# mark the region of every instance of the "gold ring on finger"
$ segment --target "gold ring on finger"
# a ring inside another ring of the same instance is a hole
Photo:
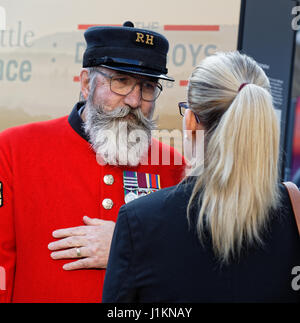
[[[81,252],[80,248],[76,248],[77,257],[79,257],[79,259],[82,255],[81,256]]]

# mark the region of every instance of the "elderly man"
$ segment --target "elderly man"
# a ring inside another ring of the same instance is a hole
[[[105,271],[114,225],[120,206],[134,199],[162,188],[178,183],[183,175],[184,163],[182,156],[169,147],[151,138],[151,132],[156,126],[152,119],[155,101],[162,90],[159,79],[173,80],[167,75],[166,62],[168,42],[163,36],[155,32],[134,28],[132,23],[127,23],[122,27],[92,27],[85,32],[87,48],[84,54],[81,76],[81,94],[83,101],[76,104],[69,117],[12,128],[0,133],[0,180],[1,188],[0,211],[0,266],[4,269],[6,276],[5,290],[0,290],[0,302],[100,302]],[[170,163],[165,165],[162,159],[165,154],[170,154]]]

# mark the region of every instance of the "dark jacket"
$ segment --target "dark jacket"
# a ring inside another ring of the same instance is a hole
[[[271,212],[268,227],[263,233],[264,241],[264,246],[254,245],[243,249],[240,258],[234,260],[228,265],[220,265],[212,250],[210,238],[207,239],[203,247],[199,241],[195,227],[197,212],[192,216],[192,224],[189,229],[186,213],[187,206],[193,187],[193,183],[188,183],[165,189],[129,203],[120,209],[112,244],[105,280],[103,294],[103,302],[258,302],[300,302],[300,290],[292,289],[292,279],[297,280],[300,289],[300,281],[291,270],[296,266],[300,266],[300,241],[294,216],[286,189],[281,184],[282,201],[281,206],[275,211]]]

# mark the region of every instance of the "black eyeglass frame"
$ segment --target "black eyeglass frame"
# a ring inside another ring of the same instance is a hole
[[[184,117],[184,113],[182,112],[182,108],[185,109],[189,109],[188,103],[186,102],[179,102],[178,104],[179,112],[182,117]],[[201,123],[200,122],[199,116],[198,116],[192,111],[194,113],[195,117],[197,123]]]
[[[136,77],[129,75],[133,78],[136,79],[136,82],[130,91],[126,94],[121,94],[116,92],[112,90],[111,85],[111,84],[113,77],[115,77],[118,75],[109,75],[102,71],[97,69],[96,72],[110,79],[110,90],[114,93],[123,96],[125,96],[131,93],[139,82],[143,84],[143,83],[147,82],[146,80],[144,81],[143,82],[141,78],[136,78]],[[157,96],[152,100],[148,100],[143,98],[143,93],[142,89],[143,87],[141,86],[141,99],[147,102],[152,102],[156,101],[163,89],[162,85],[158,82],[157,81],[156,86],[159,90]],[[123,74],[126,75],[128,74]],[[121,73],[120,75],[122,75]]]

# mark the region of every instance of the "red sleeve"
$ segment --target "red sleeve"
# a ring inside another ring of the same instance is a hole
[[[7,142],[5,133],[0,133],[0,180],[1,184],[0,209],[0,303],[11,302],[14,279],[16,253],[15,242],[15,238],[13,214],[13,174],[11,160],[11,150]]]

